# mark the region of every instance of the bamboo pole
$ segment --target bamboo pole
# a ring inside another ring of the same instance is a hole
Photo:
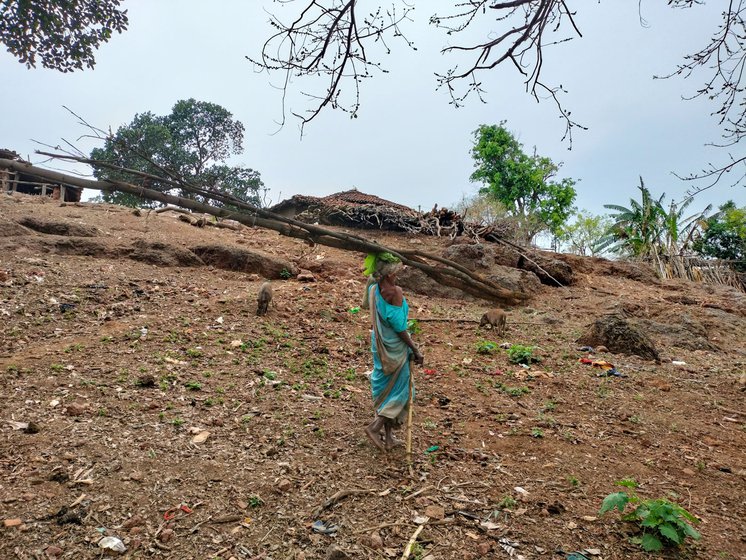
[[[412,361],[410,361],[409,376],[409,385],[408,408],[407,426],[406,449],[407,461],[410,477],[414,477],[412,450],[412,434],[413,412],[413,399],[414,387],[413,378],[414,374]]]

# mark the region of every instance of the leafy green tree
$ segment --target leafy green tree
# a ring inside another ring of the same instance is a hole
[[[555,181],[560,165],[553,163],[550,158],[524,153],[522,144],[505,127],[504,121],[497,125],[481,125],[474,133],[475,141],[471,151],[476,169],[471,176],[472,181],[485,183],[480,193],[487,194],[505,206],[508,214],[518,218],[525,241],[530,242],[539,232],[547,230],[556,236],[574,209],[573,205],[576,195],[574,180],[567,178]]]
[[[68,72],[85,67],[92,68],[95,64],[94,51],[111,38],[113,32],[124,32],[129,22],[125,11],[119,9],[120,0],[4,0],[0,5],[0,43],[4,44],[9,52],[30,68],[35,67],[38,57],[43,67]]]
[[[629,207],[613,204],[604,205],[605,208],[616,211],[610,215],[613,223],[605,240],[601,247],[622,255],[634,258],[647,258],[660,255],[660,241],[666,212],[663,207],[662,203],[665,193],[655,200],[640,176],[640,184],[638,188],[641,192],[640,202],[631,198]]]
[[[703,226],[703,234],[694,241],[693,247],[696,252],[704,256],[735,261],[731,264],[734,269],[740,272],[746,272],[746,207],[738,208],[733,201],[729,201],[719,207],[719,212],[707,220]]]
[[[168,116],[157,116],[150,112],[136,115],[131,123],[120,128],[105,140],[104,148],[95,148],[91,153],[91,159],[107,164],[169,179],[173,182],[141,179],[143,186],[164,192],[174,192],[181,196],[208,202],[210,196],[200,196],[174,186],[174,182],[184,181],[204,190],[231,196],[242,201],[256,205],[260,204],[259,192],[263,187],[259,172],[246,167],[226,165],[225,160],[242,152],[244,127],[239,121],[233,120],[231,112],[216,104],[189,99],[177,102]],[[126,193],[103,193],[102,200],[122,205],[151,207],[157,204]],[[98,179],[132,181],[132,174],[97,164],[94,174]],[[224,205],[216,200],[215,205]]]
[[[611,220],[606,215],[596,216],[586,210],[582,210],[575,213],[574,217],[574,221],[562,226],[559,237],[561,242],[567,243],[571,252],[583,256],[597,256],[603,253],[602,241],[611,225]]]

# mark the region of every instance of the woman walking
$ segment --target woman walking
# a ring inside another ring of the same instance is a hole
[[[370,275],[362,307],[370,309],[372,329],[371,336],[371,346],[374,368],[370,377],[376,417],[365,429],[367,436],[375,446],[382,450],[391,450],[397,443],[391,431],[403,423],[407,415],[410,398],[410,385],[414,393],[414,385],[410,383],[410,360],[421,366],[425,360],[407,331],[408,305],[401,288],[396,285],[397,274],[403,265],[398,258],[388,252],[368,256],[366,273]]]

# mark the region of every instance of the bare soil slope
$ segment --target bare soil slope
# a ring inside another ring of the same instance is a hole
[[[579,281],[570,288],[542,288],[527,306],[510,310],[504,341],[477,327],[487,304],[407,293],[412,317],[422,319],[417,337],[425,353],[425,370],[416,370],[417,397],[414,425],[414,478],[410,477],[403,452],[379,453],[367,441],[361,428],[373,417],[366,372],[370,367],[367,314],[355,311],[363,290],[362,256],[304,244],[263,230],[196,228],[167,213],[134,215],[129,209],[105,205],[65,205],[27,196],[1,196],[0,211],[0,522],[0,558],[99,558],[101,537],[112,536],[124,542],[126,558],[399,558],[422,517],[428,517],[412,557],[438,559],[510,558],[509,542],[525,559],[560,558],[555,552],[588,550],[586,556],[610,560],[648,557],[628,539],[635,531],[615,514],[597,516],[602,500],[624,476],[637,479],[641,498],[664,497],[680,503],[699,518],[702,538],[662,557],[746,559],[746,342],[746,297],[735,290],[684,283],[645,283],[623,277],[617,268],[588,260],[573,266]],[[601,353],[625,377],[597,377],[600,370],[580,363],[577,339],[600,314],[621,309],[654,339],[662,358],[661,364],[630,356]],[[256,295],[265,274],[275,278],[298,268],[311,269],[317,282],[273,279],[274,301],[265,317],[255,317]],[[528,369],[509,363],[505,350],[476,353],[482,340],[532,345],[542,361]],[[208,265],[191,248],[223,245],[244,267],[216,261]],[[380,234],[376,237],[394,246],[417,242],[436,252],[445,248],[445,240]],[[262,259],[244,259],[246,250],[261,251]],[[338,527],[333,535],[313,531],[316,527]]]

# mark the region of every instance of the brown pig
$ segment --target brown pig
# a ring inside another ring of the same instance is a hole
[[[505,334],[506,324],[506,315],[504,311],[498,308],[485,312],[480,321],[480,328],[485,327],[488,323],[493,329],[497,329],[498,336],[502,336]]]
[[[262,285],[259,291],[257,299],[257,316],[262,316],[266,314],[269,305],[272,300],[273,294],[271,285],[268,281],[262,284]]]

